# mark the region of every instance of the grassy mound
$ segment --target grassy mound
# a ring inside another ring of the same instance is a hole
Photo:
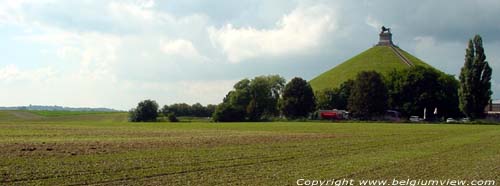
[[[359,72],[373,70],[385,75],[394,70],[397,70],[405,68],[409,68],[394,52],[389,46],[376,46],[369,49],[339,65],[330,70],[329,70],[318,76],[310,81],[312,88],[316,91],[328,88],[333,88],[337,87],[344,82],[350,79],[354,79]],[[398,50],[415,65],[422,66],[431,67],[431,66],[401,49],[395,48]]]

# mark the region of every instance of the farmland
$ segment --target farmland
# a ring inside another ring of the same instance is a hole
[[[174,123],[126,123],[126,113],[42,113],[23,111],[0,111],[0,185],[85,185],[89,184],[106,185],[156,185],[160,184],[179,185],[212,185],[216,184],[265,185],[294,185],[297,179],[331,179],[335,178],[370,179],[463,179],[472,180],[484,179],[500,181],[500,126],[496,125],[395,124],[369,123],[293,122],[245,123],[212,123],[206,122]]]

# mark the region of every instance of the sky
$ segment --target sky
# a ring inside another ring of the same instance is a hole
[[[261,75],[277,74],[289,79],[299,77],[309,80],[376,44],[381,25],[391,27],[395,44],[440,70],[457,76],[464,62],[464,55],[468,40],[478,34],[482,35],[488,63],[493,69],[492,91],[494,99],[500,99],[500,1],[496,0],[357,0],[167,0],[0,0],[0,106],[39,105],[54,105],[78,107],[104,107],[128,110],[144,99],[155,99],[160,105],[184,102],[188,103],[219,104],[236,81]]]

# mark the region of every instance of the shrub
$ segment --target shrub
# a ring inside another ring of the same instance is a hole
[[[175,114],[171,113],[170,112],[167,116],[168,120],[171,122],[179,122],[179,121],[176,116]]]
[[[155,101],[151,100],[145,100],[137,104],[136,108],[129,111],[129,121],[134,122],[153,122],[157,120],[158,114],[158,105]]]

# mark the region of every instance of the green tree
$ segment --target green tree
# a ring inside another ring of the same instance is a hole
[[[460,110],[467,116],[474,119],[484,117],[484,110],[491,98],[492,91],[491,90],[491,80],[492,70],[487,61],[484,51],[482,39],[478,34],[471,41],[470,39],[466,51],[464,65],[461,70],[460,76],[459,101]]]
[[[315,107],[315,97],[312,89],[308,82],[301,78],[295,77],[285,86],[283,93],[282,102],[282,106],[281,110],[285,117],[293,119],[298,118],[302,118],[307,117],[310,113],[314,111]]]
[[[226,103],[220,103],[216,108],[213,114],[212,119],[216,122],[235,122],[244,121],[245,119],[246,112],[240,107]]]
[[[168,114],[172,113],[170,109],[169,105],[165,105],[160,109],[160,113],[164,115],[162,116],[168,116]]]
[[[190,105],[185,103],[177,103],[169,106],[169,111],[170,113],[174,113],[177,116],[192,116],[192,110]]]
[[[135,109],[132,109],[129,113],[129,120],[132,122],[151,122],[156,121],[156,120],[158,116],[158,107],[159,107],[156,101],[150,100],[143,100],[145,101],[140,102]]]
[[[348,110],[352,113],[353,117],[358,118],[362,120],[368,120],[373,119],[384,114],[387,107],[388,92],[381,75],[374,71],[363,71],[358,74],[354,82],[348,101]]]
[[[194,116],[199,117],[203,115],[204,115],[205,109],[205,107],[199,103],[196,103],[190,106],[190,112],[191,112],[189,116]]]
[[[215,111],[215,110],[217,106],[212,104],[208,104],[205,109],[206,109],[204,115],[201,117],[211,117]]]
[[[434,69],[420,66],[414,67],[398,71],[391,72],[388,76],[387,86],[389,91],[389,104],[390,108],[401,111],[403,115],[409,116],[412,115],[422,115],[425,107],[427,110],[426,116],[432,117],[435,108],[439,109],[437,117],[455,117],[458,113],[458,95],[457,97],[458,81],[451,75],[447,75]]]
[[[250,90],[250,101],[246,108],[247,112],[248,119],[251,121],[255,121],[264,120],[279,114],[278,105],[278,101],[285,84],[285,80],[281,77],[276,75],[272,75],[268,76],[260,76],[256,77],[251,81],[249,86]]]
[[[215,117],[220,118],[241,119],[237,121],[247,120],[252,121],[257,121],[264,120],[279,114],[277,107],[279,98],[285,83],[285,81],[282,77],[275,75],[271,75],[269,76],[258,76],[251,80],[247,79],[244,79],[238,82],[233,86],[234,90],[230,91],[223,100],[223,103],[216,107],[214,114],[214,121],[215,120],[223,121],[220,119],[216,119]],[[238,113],[244,112],[244,114],[242,118],[237,115],[239,117],[225,117],[220,114],[231,113],[233,112]]]
[[[340,87],[332,89],[328,89],[320,91],[316,93],[317,105],[318,109],[338,109],[345,110],[347,109],[348,101],[353,84],[354,80],[348,80],[340,85]]]
[[[168,116],[171,112],[172,113],[177,116],[183,116],[202,117],[208,117],[212,116],[212,115],[215,110],[216,105],[211,105],[203,106],[202,104],[198,103],[191,105],[184,103],[175,103],[177,104],[168,105],[164,105],[160,111],[164,116]]]

